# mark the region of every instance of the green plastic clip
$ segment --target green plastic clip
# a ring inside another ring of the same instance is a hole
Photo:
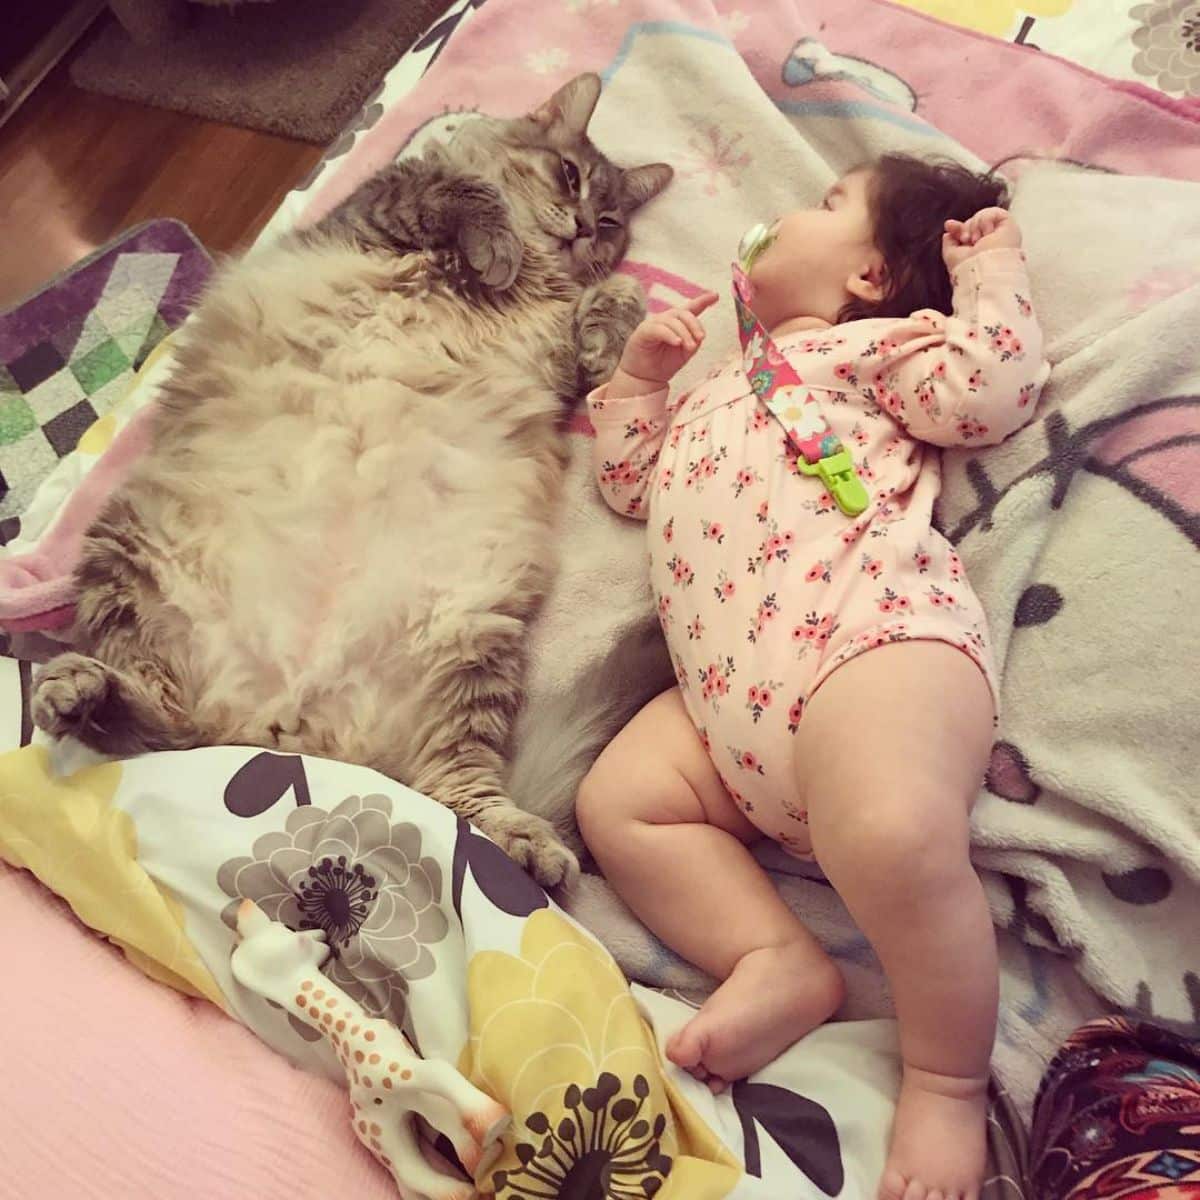
[[[814,463],[809,463],[802,458],[798,459],[797,464],[802,473],[819,477],[842,512],[849,516],[857,516],[867,509],[869,501],[868,493],[857,472],[849,452],[843,449]]]

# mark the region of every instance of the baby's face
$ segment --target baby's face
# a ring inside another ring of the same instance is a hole
[[[875,286],[873,280],[882,269],[882,258],[875,246],[869,200],[871,181],[869,170],[857,170],[842,177],[828,191],[818,208],[795,210],[780,218],[772,228],[774,239],[754,261],[749,275],[754,289],[752,307],[768,330],[796,317],[816,317],[834,324],[842,307],[855,296]]]

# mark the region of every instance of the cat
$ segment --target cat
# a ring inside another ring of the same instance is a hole
[[[666,163],[621,170],[596,150],[585,132],[602,86],[590,73],[572,80],[527,117],[468,119],[447,142],[384,168],[316,224],[236,263],[217,279],[180,335],[175,367],[161,394],[152,445],[91,526],[81,554],[72,650],[51,660],[37,680],[32,713],[40,728],[115,754],[233,743],[333,758],[373,767],[446,805],[478,826],[543,885],[570,884],[579,866],[547,822],[512,805],[503,783],[512,723],[522,698],[526,630],[552,577],[555,508],[566,464],[564,419],[578,395],[610,376],[626,338],[645,312],[635,282],[612,272],[628,246],[630,220],[673,176]]]

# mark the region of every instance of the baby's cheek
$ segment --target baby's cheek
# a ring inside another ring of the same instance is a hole
[[[798,289],[793,273],[783,268],[782,262],[760,264],[750,276],[753,293],[750,303],[752,308],[773,313],[782,306],[785,310]]]
[[[765,293],[770,293],[774,291],[776,286],[777,269],[768,252],[767,256],[755,263],[749,275],[750,281],[756,297]]]

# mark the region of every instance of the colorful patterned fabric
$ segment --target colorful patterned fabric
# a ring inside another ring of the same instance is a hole
[[[164,335],[181,323],[212,270],[211,259],[186,226],[174,220],[156,220],[131,229],[46,285],[40,292],[0,317],[0,520],[21,514],[39,484],[60,459],[75,449],[81,435],[122,397],[133,374]]]
[[[734,292],[739,337],[743,351],[745,372],[758,398],[782,424],[790,441],[807,463],[813,464],[842,450],[843,444],[832,431],[813,392],[808,390],[798,404],[797,390],[804,386],[800,376],[790,365],[764,327],[748,306],[752,296],[750,280],[736,263],[733,268]]]
[[[1031,1157],[1034,1196],[1041,1200],[1158,1200],[1200,1196],[1200,1041],[1188,1040],[1155,1025],[1112,1016],[1087,1023],[1070,1037],[1047,1071],[1038,1097],[1033,1127]]]

